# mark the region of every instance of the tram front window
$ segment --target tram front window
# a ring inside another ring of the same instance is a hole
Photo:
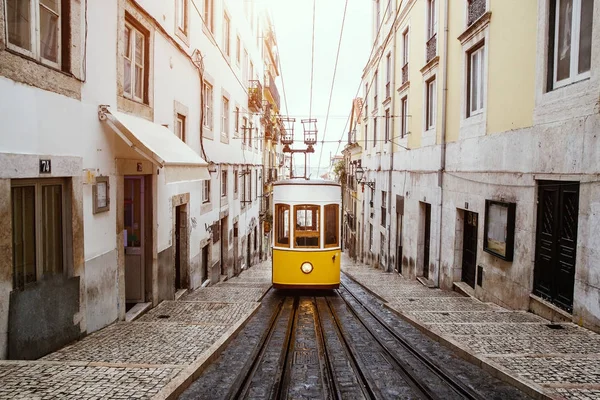
[[[334,247],[338,246],[338,206],[337,204],[325,205],[325,247]]]
[[[319,228],[319,206],[315,205],[300,205],[295,207],[295,247],[320,247],[319,240],[320,235]]]
[[[290,243],[290,206],[283,204],[277,204],[275,208],[276,208],[276,217],[275,221],[276,243],[277,246],[285,247],[289,247]]]

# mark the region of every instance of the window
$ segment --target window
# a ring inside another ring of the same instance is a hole
[[[375,117],[373,121],[373,147],[375,147],[377,143],[377,117]]]
[[[238,179],[239,179],[237,170],[234,170],[233,173],[234,192],[234,194],[236,194],[238,193],[238,188],[239,184],[238,183]]]
[[[373,240],[373,226],[370,222],[369,227],[369,248],[370,252],[372,250]]]
[[[248,125],[248,119],[245,115],[243,118],[243,123],[242,128],[243,132],[242,143],[242,148],[246,143],[246,139],[248,132],[249,128],[250,129]]]
[[[258,170],[255,170],[255,200],[258,199]]]
[[[221,129],[222,135],[226,138],[230,137],[229,136],[229,101],[226,97],[222,97],[222,108]]]
[[[382,233],[380,233],[380,255],[382,264],[384,262],[385,252],[385,235]]]
[[[235,120],[234,129],[235,127],[235,132],[236,136],[239,136],[239,127],[240,129],[239,122],[239,116],[240,112],[239,107],[235,107],[235,117],[234,115]]]
[[[223,22],[223,41],[225,54],[229,57],[230,55],[230,20],[229,16],[225,13],[224,15]]]
[[[387,212],[386,208],[387,200],[387,192],[385,191],[381,191],[381,226],[386,226],[386,222]]]
[[[176,23],[178,31],[185,36],[188,36],[188,0],[176,0]]]
[[[221,174],[221,195],[222,197],[226,197],[227,195],[227,186],[228,174],[226,170],[223,170]]]
[[[365,124],[364,133],[364,144],[366,150],[368,143],[368,126],[369,125]]]
[[[239,36],[237,36],[236,39],[236,61],[238,66],[240,65],[241,53],[241,41]]]
[[[207,27],[210,31],[214,33],[213,28],[213,0],[204,0],[204,22]]]
[[[202,200],[203,203],[209,203],[210,201],[211,181],[212,180],[208,179],[203,181],[203,185]]]
[[[403,45],[402,49],[403,53],[403,65],[406,65],[409,61],[409,30],[407,29],[403,32],[402,37],[402,41]]]
[[[436,85],[435,76],[426,82],[426,130],[432,129],[435,127],[436,99]]]
[[[376,18],[375,25],[376,33],[378,32],[380,28],[381,18],[381,9],[380,5],[379,0],[375,0]]]
[[[427,5],[427,39],[432,38],[436,33],[437,23],[436,19],[435,0],[428,0]]]
[[[247,194],[246,175],[244,171],[243,170],[241,174],[240,175],[242,184],[241,193],[242,191],[242,196],[241,207],[244,208],[245,208],[247,200]]]
[[[319,211],[320,207],[317,205],[300,205],[294,206],[295,220],[295,234],[294,232],[295,247],[320,247],[319,240],[320,236],[319,225]]]
[[[282,247],[290,247],[290,206],[285,204],[275,204],[275,245]]]
[[[591,49],[594,0],[552,0],[550,6],[550,38],[552,45],[549,53],[552,66],[549,70],[553,72],[553,88],[560,87],[589,76],[591,64]]]
[[[242,73],[243,81],[247,87],[249,83],[248,72],[248,53],[246,49],[244,49],[244,55],[242,67]]]
[[[372,88],[374,91],[374,103],[373,108],[375,111],[378,107],[378,71],[376,71],[374,75],[373,83],[373,87]]]
[[[58,179],[33,181],[21,180],[12,181],[11,195],[12,209],[12,238],[13,252],[14,288],[22,289],[27,285],[42,279],[47,276],[63,274],[66,269],[67,252],[66,235],[68,219],[65,214],[67,207],[65,195],[65,181]]]
[[[213,126],[213,87],[209,83],[205,81],[204,84],[204,126],[212,130]]]
[[[386,58],[386,95],[385,93],[386,99],[390,98],[391,94],[391,77],[392,73],[391,64],[391,53],[388,53],[388,54]]]
[[[401,99],[401,138],[403,138],[407,135],[408,131],[408,97],[406,96]]]
[[[186,126],[185,124],[186,118],[185,116],[178,113],[176,116],[176,123],[175,130],[176,136],[182,140],[184,143],[186,140]]]
[[[325,205],[324,209],[325,215],[325,247],[335,247],[339,246],[339,223],[338,219],[339,213],[339,206],[336,204],[331,204],[329,205]]]
[[[388,109],[386,109],[385,114],[385,143],[387,143],[390,139],[390,110]]]
[[[484,50],[485,48],[482,43],[468,54],[468,74],[467,91],[468,95],[467,104],[467,117],[479,113],[483,109],[484,97]]]
[[[146,60],[147,44],[147,33],[144,33],[127,20],[125,24],[124,47],[124,85],[123,83],[124,96],[140,102],[145,102],[147,76]]]
[[[68,35],[63,33],[64,20],[69,22],[69,0],[6,0],[6,16],[8,47],[19,52],[56,68],[61,68],[61,62],[66,61],[61,59],[64,50],[68,51],[70,47]]]

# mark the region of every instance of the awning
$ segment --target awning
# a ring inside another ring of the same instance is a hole
[[[103,120],[134,150],[157,166],[165,170],[167,183],[210,179],[207,162],[198,155],[195,151],[174,135],[172,131],[165,127],[144,119],[109,109],[105,106],[99,106],[99,118]]]

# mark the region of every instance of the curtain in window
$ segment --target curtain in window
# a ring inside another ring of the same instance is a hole
[[[9,42],[24,49],[31,51],[31,11],[31,0],[7,0],[7,9],[6,13],[7,17],[8,37]]]
[[[40,12],[40,50],[42,58],[54,62],[58,62],[59,48],[59,27],[60,7],[59,0],[40,0],[39,10]]]

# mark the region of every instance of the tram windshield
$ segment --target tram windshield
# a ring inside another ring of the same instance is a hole
[[[295,215],[295,247],[320,247],[319,238],[320,238],[319,221],[319,211],[320,207],[317,205],[300,205],[294,207]]]
[[[283,204],[276,204],[275,209],[276,209],[275,230],[275,241],[277,246],[286,247],[290,247],[290,206]]]

